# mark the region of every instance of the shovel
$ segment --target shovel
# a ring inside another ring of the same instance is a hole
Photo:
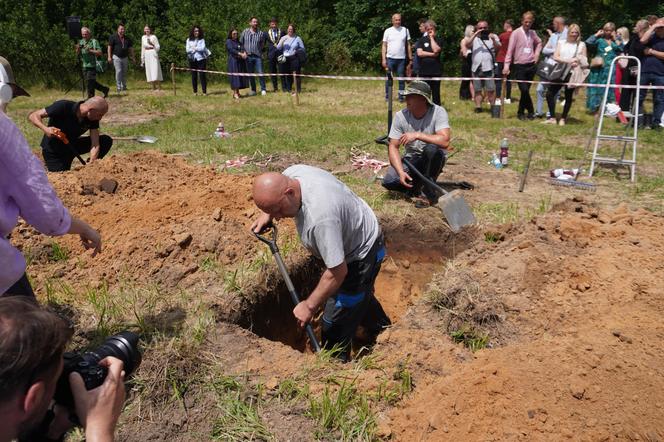
[[[277,244],[277,233],[278,233],[276,225],[272,224],[266,230],[271,228],[272,232],[271,239],[254,232],[256,238],[268,245],[276,261],[280,273],[285,282],[293,302],[297,306],[300,301],[299,297],[290,278],[283,260],[280,254]],[[306,324],[305,330],[313,348],[314,352],[318,353],[321,349],[312,327],[310,324]]]
[[[408,167],[410,173],[414,173],[417,176],[426,184],[437,191],[442,194],[436,205],[443,213],[451,230],[455,233],[459,231],[463,226],[475,224],[476,220],[471,209],[458,189],[451,192],[447,192],[431,180],[425,176],[406,159],[404,157],[403,161]]]
[[[136,136],[116,137],[115,136],[111,138],[114,140],[125,141],[135,141],[141,143],[145,143],[152,144],[156,143],[157,139],[156,137],[152,136]]]

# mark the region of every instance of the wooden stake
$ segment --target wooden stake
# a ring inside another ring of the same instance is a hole
[[[299,107],[299,94],[297,88],[297,73],[295,72],[293,72],[293,83],[292,87],[295,89],[293,89],[295,92],[295,102]]]
[[[175,63],[171,63],[171,74],[173,90],[174,95],[176,95],[176,88],[175,69]]]
[[[500,118],[503,119],[504,117],[505,102],[506,88],[506,76],[503,75],[501,80],[502,84],[501,93],[501,101]]]

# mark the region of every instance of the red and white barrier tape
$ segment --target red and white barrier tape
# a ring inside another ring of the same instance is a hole
[[[385,81],[386,77],[372,76],[354,76],[332,75],[308,74],[270,73],[241,73],[187,68],[183,67],[173,67],[174,70],[209,73],[220,74],[229,76],[248,77],[295,76],[306,78],[345,80],[372,81]],[[495,81],[502,81],[501,77],[487,78],[459,77],[391,77],[396,81],[411,81],[415,80],[438,81],[459,81],[486,80],[491,79]],[[536,80],[524,80],[508,79],[511,83],[548,84],[561,84],[558,82],[552,82]],[[607,84],[577,83],[564,83],[568,86],[581,87],[593,87],[606,88]],[[638,86],[632,85],[610,84],[609,88],[633,89],[637,89]],[[654,90],[664,90],[664,86],[642,85],[639,89]]]

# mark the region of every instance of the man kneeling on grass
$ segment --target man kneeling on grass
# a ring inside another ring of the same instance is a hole
[[[77,102],[66,100],[58,100],[46,108],[34,111],[28,116],[31,123],[43,131],[44,135],[41,144],[44,161],[48,170],[54,172],[70,170],[72,162],[76,157],[89,152],[90,154],[89,163],[102,158],[110,151],[113,141],[109,135],[99,135],[99,122],[108,111],[108,103],[102,97],[93,97],[85,101]],[[48,126],[44,125],[42,121],[45,117],[49,117]],[[89,136],[81,137],[88,129]]]
[[[306,165],[295,165],[288,168],[281,174],[272,172],[257,176],[253,186],[253,198],[257,206],[264,212],[252,225],[251,230],[257,234],[269,226],[271,222],[283,218],[295,218],[296,227],[303,245],[313,254],[323,260],[326,268],[317,285],[308,298],[302,301],[292,311],[302,328],[311,321],[320,307],[324,306],[322,321],[322,335],[323,347],[330,349],[336,346],[340,349],[339,358],[345,361],[349,361],[352,341],[359,324],[363,326],[370,336],[374,337],[391,323],[374,294],[374,283],[386,255],[383,238],[376,216],[366,202],[353,193],[348,187],[326,171]]]
[[[438,197],[436,191],[428,186],[423,186],[423,182],[416,176],[411,174],[407,165],[403,164],[400,152],[400,146],[404,144],[406,152],[404,157],[425,176],[435,182],[445,163],[445,149],[449,147],[450,135],[449,119],[446,110],[441,106],[436,105],[432,102],[430,86],[422,81],[413,81],[407,87],[405,91],[407,107],[396,114],[389,135],[389,142],[388,151],[390,166],[383,180],[383,186],[389,190],[403,192],[408,196],[414,198],[418,207],[436,204]]]

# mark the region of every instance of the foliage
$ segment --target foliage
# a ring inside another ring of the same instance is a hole
[[[345,69],[372,71],[379,68],[381,40],[384,29],[390,26],[390,17],[395,12],[402,12],[404,25],[408,27],[413,38],[418,38],[417,20],[424,17],[433,18],[439,25],[439,33],[444,39],[443,58],[447,74],[452,74],[458,64],[458,44],[466,24],[487,18],[496,32],[505,18],[512,18],[518,22],[519,15],[526,9],[533,9],[538,15],[536,26],[541,32],[555,15],[562,15],[581,25],[584,35],[588,35],[607,21],[629,26],[639,18],[649,14],[664,15],[664,6],[647,0],[592,0],[584,2],[582,8],[573,0],[531,1],[503,0],[496,2],[489,0],[347,0],[343,1],[301,0],[290,1],[286,10],[276,0],[255,0],[251,2],[212,0],[201,3],[177,0],[116,0],[104,2],[97,0],[28,0],[21,2],[0,0],[0,27],[3,31],[1,54],[9,59],[21,80],[65,86],[75,83],[78,77],[78,64],[65,28],[65,16],[81,16],[83,25],[88,27],[104,47],[109,35],[114,32],[118,22],[125,22],[128,35],[138,44],[145,24],[151,24],[162,45],[161,60],[164,65],[174,62],[180,65],[185,63],[184,42],[192,25],[196,23],[203,27],[207,44],[213,53],[209,66],[214,69],[223,69],[226,64],[224,43],[230,27],[244,28],[250,16],[257,15],[265,28],[271,16],[279,18],[283,27],[289,22],[294,22],[309,51],[308,71],[327,72]]]

